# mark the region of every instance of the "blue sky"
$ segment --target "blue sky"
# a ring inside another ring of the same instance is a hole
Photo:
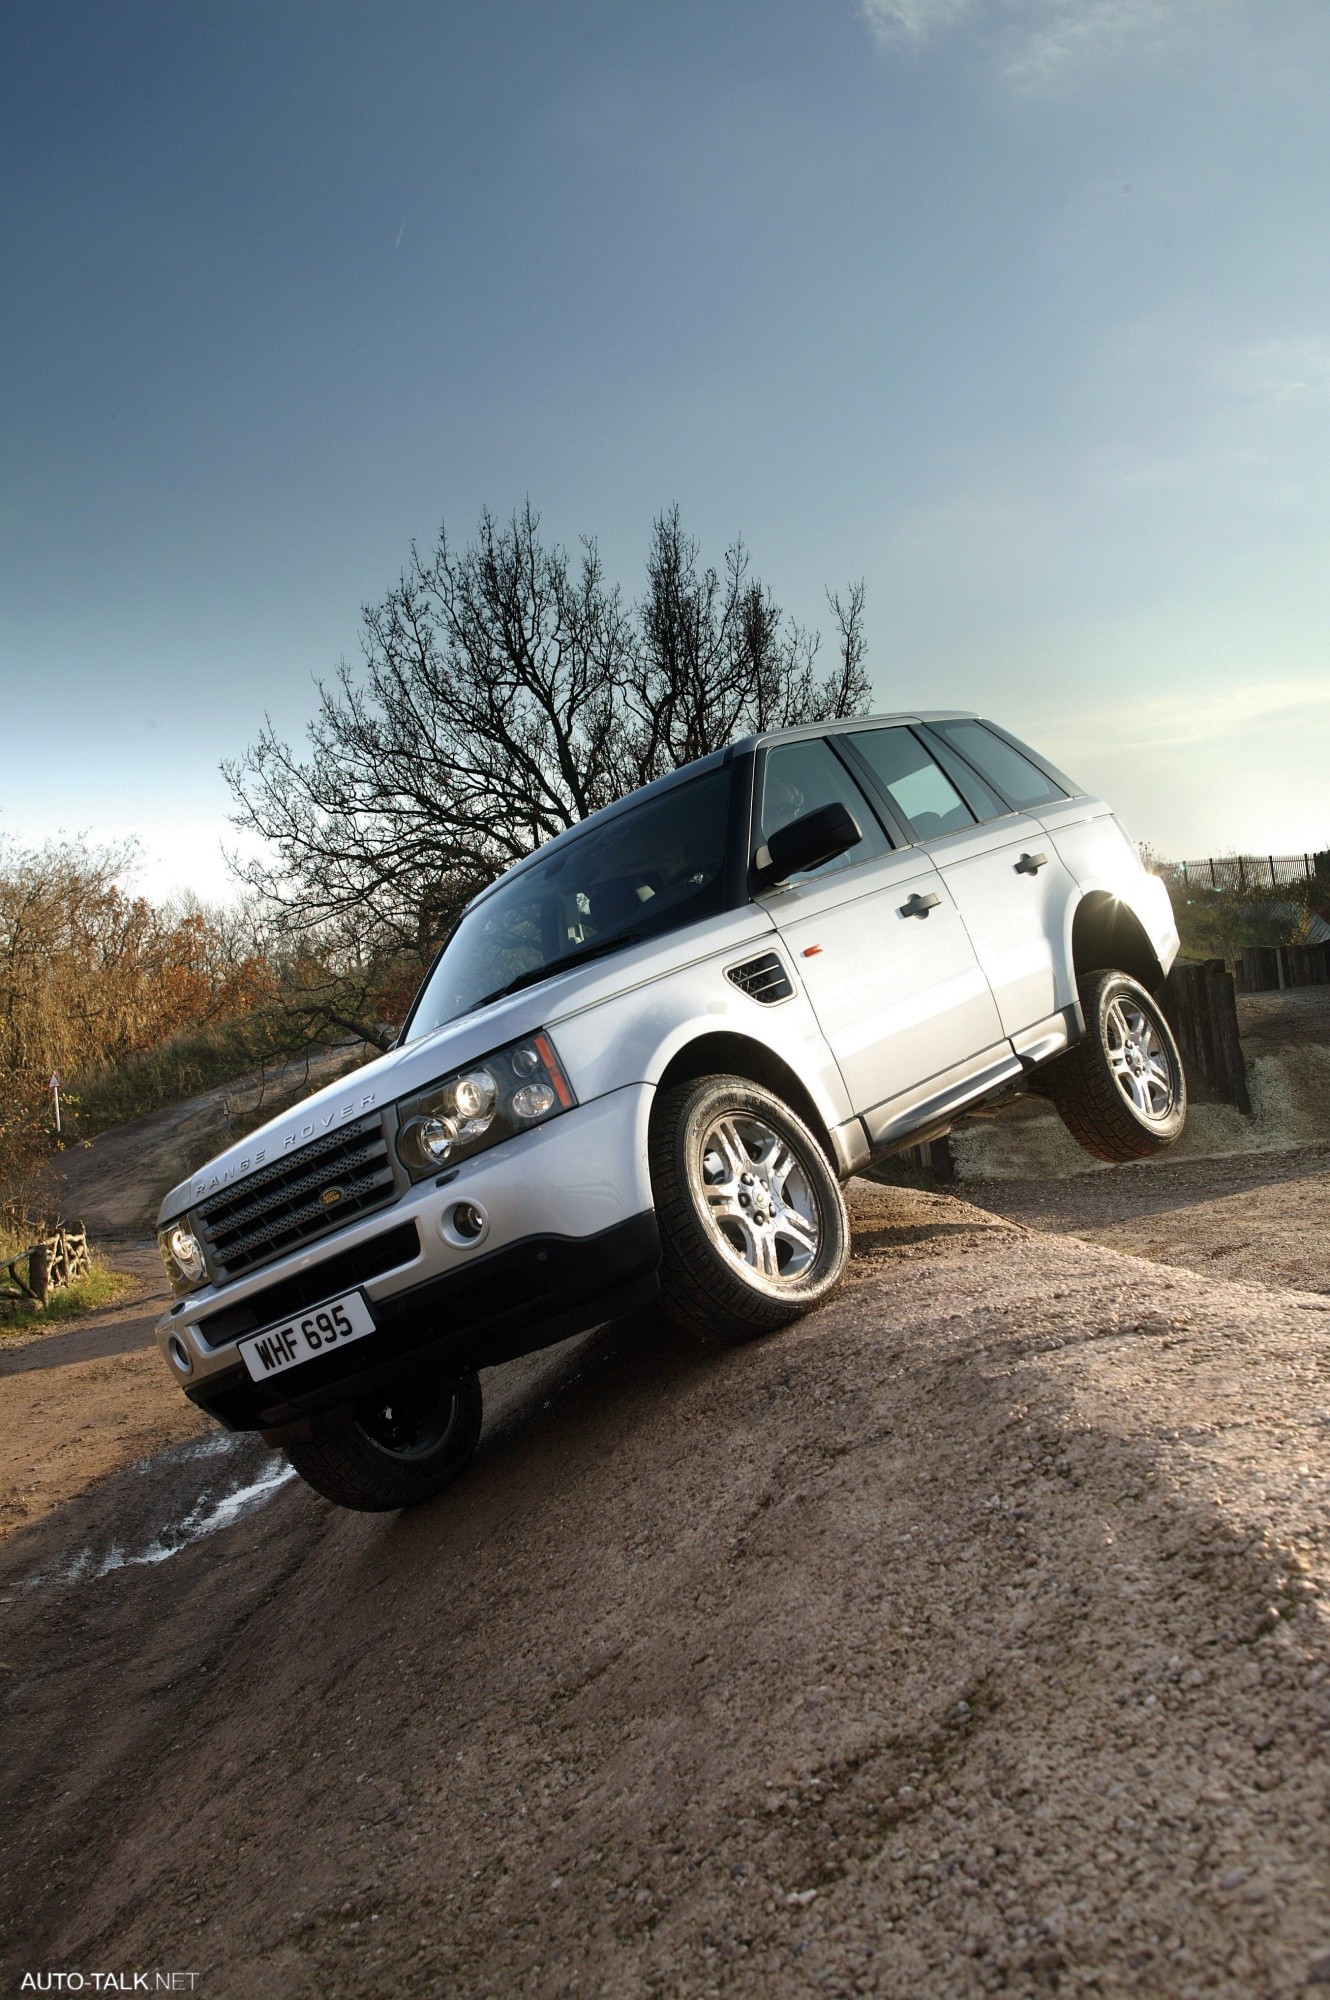
[[[807,623],[823,617],[823,586],[866,577],[871,664],[880,706],[977,706],[1026,735],[1116,802],[1134,832],[1173,855],[1330,844],[1330,201],[1330,9],[1312,0],[706,0],[345,6],[330,0],[86,6],[18,0],[1,27],[0,674],[7,727],[0,832],[25,840],[64,830],[142,839],[145,886],[221,891],[228,801],[216,764],[252,739],[265,709],[294,735],[313,708],[312,676],[357,653],[359,605],[391,584],[412,542],[532,498],[556,537],[597,534],[610,570],[635,589],[653,513],[674,499],[713,556],[740,530],[781,602]]]

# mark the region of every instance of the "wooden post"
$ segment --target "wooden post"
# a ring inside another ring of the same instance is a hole
[[[1249,993],[1277,990],[1282,984],[1278,951],[1276,947],[1258,946],[1243,947],[1241,955],[1244,974],[1244,990]]]
[[[42,1307],[47,1304],[49,1293],[48,1249],[43,1241],[32,1246],[28,1256],[28,1289],[37,1304]]]
[[[1223,1101],[1231,1103],[1248,1116],[1252,1110],[1238,1026],[1233,979],[1220,959],[1176,962],[1165,986],[1164,1005],[1175,1031],[1186,1070],[1209,1084]]]

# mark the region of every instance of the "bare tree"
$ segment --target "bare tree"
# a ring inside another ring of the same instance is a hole
[[[836,621],[838,664],[821,691],[822,705],[815,719],[824,720],[866,712],[871,696],[871,683],[864,667],[867,645],[864,629],[865,583],[861,580],[848,586],[844,601],[838,593],[827,591],[828,602]]]
[[[428,558],[413,547],[409,568],[381,603],[363,609],[363,668],[322,684],[305,752],[294,751],[267,723],[255,744],[225,772],[237,802],[236,824],[261,835],[273,856],[238,868],[297,963],[321,963],[338,999],[315,982],[303,1019],[325,1010],[330,1024],[371,1031],[366,998],[390,964],[389,986],[400,987],[403,963],[418,969],[462,905],[505,866],[629,790],[750,730],[863,711],[869,688],[862,669],[862,585],[832,602],[840,628],[840,664],[822,683],[813,676],[819,640],[784,617],[736,541],[720,571],[705,566],[675,507],[654,522],[643,601],[632,609],[605,577],[596,544],[585,540],[577,560],[543,541],[530,503],[502,529],[486,511],[474,542],[458,552],[443,532]]]
[[[848,707],[837,706],[839,675],[819,685],[812,675],[820,639],[783,617],[769,590],[750,575],[750,560],[741,540],[727,549],[723,576],[713,568],[699,569],[700,546],[683,528],[677,506],[657,518],[647,563],[647,593],[640,610],[640,638],[632,684],[633,738],[639,782],[704,754],[743,734],[856,711],[868,695],[865,681]]]
[[[239,804],[237,823],[261,834],[276,850],[276,862],[254,862],[239,872],[289,928],[319,931],[352,916],[361,941],[371,935],[399,949],[424,950],[460,904],[513,860],[619,795],[624,786],[621,699],[633,651],[630,625],[590,543],[574,570],[562,549],[541,544],[537,517],[529,506],[502,531],[486,512],[476,542],[458,553],[443,534],[428,561],[413,548],[410,568],[381,603],[363,609],[364,676],[343,665],[331,685],[321,683],[306,756],[291,751],[268,724],[240,762],[223,767]]]

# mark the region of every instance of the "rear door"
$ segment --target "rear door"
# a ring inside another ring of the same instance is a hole
[[[925,850],[898,842],[827,738],[802,738],[775,744],[761,753],[756,782],[753,852],[779,828],[832,801],[844,804],[864,831],[861,843],[834,861],[758,896],[784,938],[845,1081],[851,1101],[876,1144],[916,1121],[919,1110],[1008,1056],[994,999],[947,885]]]
[[[1066,1043],[1070,1031],[1064,1012],[1074,997],[1066,950],[1069,914],[1077,889],[1044,828],[1029,812],[1019,809],[941,734],[919,726],[895,726],[850,732],[848,744],[935,864],[953,897],[996,1000],[1003,1031],[1019,1054],[1043,1056]]]

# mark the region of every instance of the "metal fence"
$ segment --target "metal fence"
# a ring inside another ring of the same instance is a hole
[[[1196,860],[1164,863],[1159,870],[1166,878],[1187,888],[1208,888],[1214,890],[1256,891],[1320,879],[1330,884],[1330,851],[1295,855],[1233,855]]]

